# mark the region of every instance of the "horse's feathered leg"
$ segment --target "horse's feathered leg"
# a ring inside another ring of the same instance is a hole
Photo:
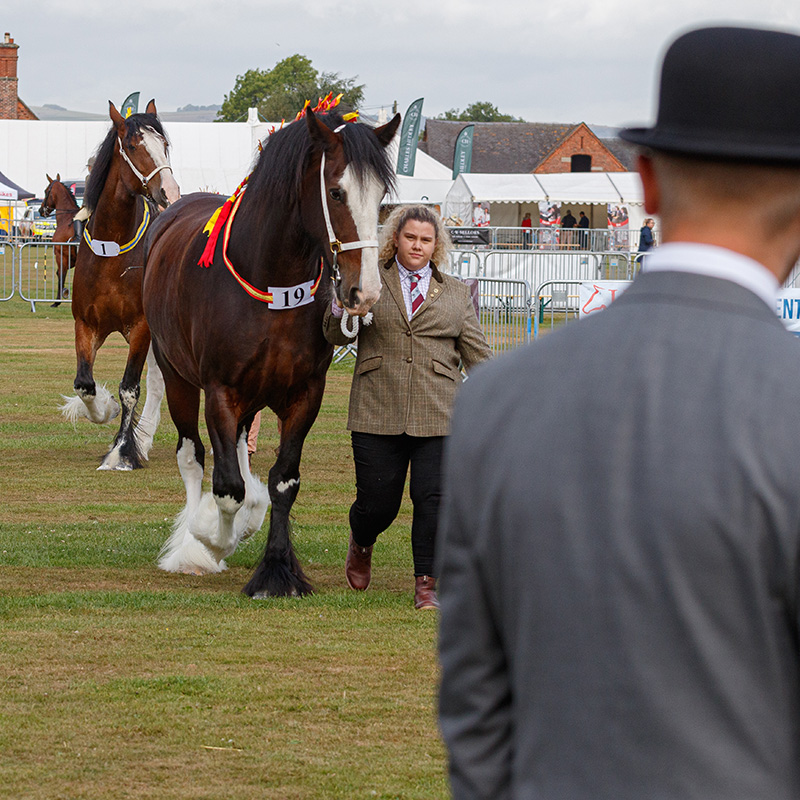
[[[226,569],[224,562],[193,534],[192,529],[199,527],[204,528],[216,522],[217,511],[212,496],[202,494],[205,449],[199,437],[198,422],[200,391],[185,381],[162,362],[166,391],[171,415],[178,431],[177,463],[186,491],[186,504],[176,518],[171,535],[162,548],[159,555],[158,566],[165,571],[198,574],[216,573]]]
[[[98,469],[103,470],[130,470],[143,467],[144,458],[139,448],[138,439],[133,432],[136,421],[136,408],[140,394],[140,378],[150,345],[150,331],[143,318],[128,335],[129,349],[126,367],[119,388],[119,396],[122,407],[122,415],[118,432],[112,445]]]
[[[161,402],[164,395],[164,380],[160,369],[157,364],[152,346],[147,353],[146,396],[144,408],[141,415],[135,425],[134,432],[141,455],[144,459],[148,459],[153,440],[160,421],[161,413]]]
[[[271,596],[300,596],[314,592],[297,558],[292,544],[289,518],[292,506],[299,490],[300,480],[299,468],[304,440],[318,414],[325,383],[325,374],[320,375],[310,380],[305,392],[295,400],[282,418],[281,435],[278,457],[269,474],[269,494],[272,502],[269,535],[263,557],[243,591],[247,595],[257,598]]]
[[[77,371],[74,385],[77,395],[71,398],[62,396],[66,402],[59,407],[67,420],[74,423],[79,417],[84,417],[97,424],[103,424],[109,422],[116,417],[120,410],[119,406],[113,396],[104,387],[97,387],[93,377],[93,366],[97,351],[103,342],[98,340],[96,335],[83,321],[75,320],[75,340],[77,359]]]

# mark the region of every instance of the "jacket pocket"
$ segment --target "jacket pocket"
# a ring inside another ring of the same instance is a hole
[[[363,360],[358,366],[356,370],[356,374],[359,375],[378,369],[381,365],[382,359],[382,355],[378,355]]]
[[[456,373],[450,367],[445,364],[434,359],[432,362],[433,369],[435,373],[449,378],[454,381],[456,380]]]

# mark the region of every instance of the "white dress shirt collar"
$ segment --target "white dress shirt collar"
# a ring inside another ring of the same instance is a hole
[[[415,274],[419,274],[421,278],[425,278],[431,271],[430,261],[426,263],[426,265],[417,270],[410,270],[400,263],[398,259],[394,258],[398,267],[401,280],[405,279],[410,281],[410,277]]]
[[[720,247],[704,244],[676,242],[663,245],[647,254],[643,260],[642,270],[646,272],[673,271],[690,273],[727,280],[737,284],[757,295],[772,309],[774,309],[780,285],[776,277],[762,264],[748,257]]]

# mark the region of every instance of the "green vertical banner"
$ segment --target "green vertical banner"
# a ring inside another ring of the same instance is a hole
[[[128,118],[130,115],[138,112],[138,105],[140,93],[138,92],[133,92],[125,100],[122,105],[120,112],[123,118]]]
[[[474,125],[471,124],[466,126],[460,131],[456,140],[454,155],[452,178],[455,180],[459,174],[471,172],[471,161],[474,129]]]
[[[413,176],[415,165],[416,152],[422,113],[422,109],[424,98],[418,98],[408,108],[402,126],[398,151],[397,175]]]

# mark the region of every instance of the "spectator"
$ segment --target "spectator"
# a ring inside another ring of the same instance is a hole
[[[646,212],[660,216],[663,242],[628,290],[606,310],[485,367],[468,382],[458,400],[446,457],[441,537],[441,727],[449,752],[453,798],[500,800],[759,800],[800,797],[800,458],[800,347],[775,316],[776,293],[800,255],[800,37],[788,33],[742,28],[707,28],[684,34],[667,50],[662,69],[659,111],[655,127],[622,130],[621,137],[646,148],[639,160]]]

